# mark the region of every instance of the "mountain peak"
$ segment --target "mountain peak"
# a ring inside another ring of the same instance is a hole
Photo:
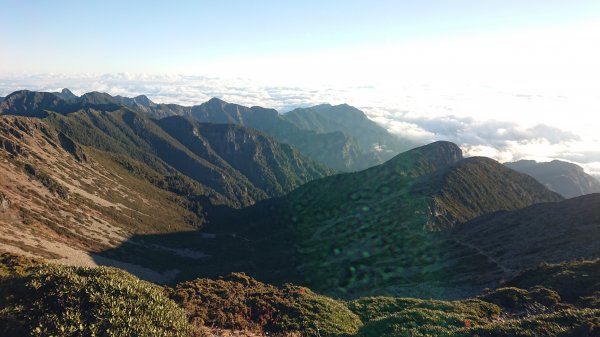
[[[463,158],[462,150],[454,143],[446,141],[438,141],[404,152],[389,160],[384,165],[394,166],[396,171],[403,175],[416,176],[431,172],[459,161]]]
[[[458,145],[449,141],[437,141],[414,149],[420,151],[423,153],[442,152],[450,154],[458,158],[458,159],[462,159],[462,151]]]
[[[79,97],[72,93],[68,88],[64,88],[59,92],[54,92],[53,94],[60,98],[65,100],[68,101],[76,101]]]
[[[137,103],[143,106],[148,107],[154,104],[156,104],[145,95],[139,95],[135,97],[134,98],[135,103]]]
[[[227,104],[228,103],[219,98],[215,97],[212,98],[206,102],[207,104],[216,105],[218,104],[219,105]]]
[[[71,95],[76,96],[67,88],[63,88],[61,91],[62,94]]]

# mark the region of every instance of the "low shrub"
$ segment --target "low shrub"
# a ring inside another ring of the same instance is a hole
[[[455,301],[429,300],[410,298],[382,297],[364,297],[349,302],[348,307],[361,318],[364,322],[378,319],[410,309],[427,309],[451,313],[461,314],[466,319],[476,322],[485,322],[490,320],[490,318],[500,314],[500,309],[497,305],[480,300],[474,299]]]
[[[529,290],[512,287],[499,288],[482,295],[481,299],[487,302],[493,303],[501,307],[506,314],[521,316],[526,316],[548,312],[557,308],[561,301],[560,295],[555,291],[540,286],[536,286]]]
[[[472,324],[465,316],[460,314],[438,310],[434,310],[422,308],[410,309],[368,322],[360,329],[359,337],[405,337],[447,336],[464,327]]]
[[[299,332],[324,336],[338,336],[355,334],[362,323],[359,318],[346,307],[344,303],[315,293],[306,288],[288,285],[281,288],[259,282],[242,273],[235,273],[226,277],[215,280],[209,279],[199,279],[178,284],[170,293],[171,298],[182,305],[187,312],[191,322],[197,327],[206,326],[230,329],[250,330],[273,333],[282,332]]]
[[[596,292],[600,292],[600,259],[590,261],[575,261],[556,264],[543,264],[537,267],[522,272],[507,283],[510,286],[528,289],[538,285],[556,291],[565,302],[570,303],[577,303],[579,298],[592,296]]]
[[[26,275],[3,278],[0,284],[0,335],[7,337],[12,336],[44,336],[79,337],[98,336],[109,337],[124,336],[188,337],[193,334],[184,311],[165,295],[163,288],[138,279],[130,274],[116,269],[103,267],[93,268],[82,268],[61,266],[41,265]]]
[[[15,276],[22,276],[28,274],[34,267],[39,265],[41,262],[37,259],[13,254],[6,252],[0,252],[0,279],[4,277]]]
[[[471,329],[460,329],[449,336],[455,337],[470,337],[474,336],[499,337],[536,337],[540,336],[549,337],[596,337],[600,336],[600,310],[588,309],[564,309],[553,313],[538,315],[526,318],[509,320]]]

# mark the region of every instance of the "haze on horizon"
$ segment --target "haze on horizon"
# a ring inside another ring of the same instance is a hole
[[[358,107],[392,131],[424,142],[441,139],[455,141],[471,155],[485,155],[504,161],[526,158],[541,160],[561,159],[579,163],[593,174],[600,175],[600,136],[598,132],[600,103],[600,1],[460,1],[344,1],[288,3],[273,1],[231,1],[209,2],[184,1],[169,5],[137,1],[75,2],[1,1],[0,33],[4,52],[0,54],[0,97],[20,89],[53,91],[68,87],[78,94],[94,90],[129,96],[145,94],[157,102],[198,104],[214,96],[239,104],[273,107],[283,112],[295,107],[323,103],[347,103]]]

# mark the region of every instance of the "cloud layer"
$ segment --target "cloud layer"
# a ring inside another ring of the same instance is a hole
[[[213,97],[218,97],[227,101],[249,106],[257,105],[274,108],[283,113],[297,107],[303,107],[324,103],[338,104],[345,103],[359,107],[373,119],[394,133],[424,143],[436,140],[448,140],[459,144],[468,155],[485,155],[504,162],[526,158],[540,160],[562,159],[582,165],[589,172],[600,177],[600,140],[595,135],[595,120],[591,113],[600,99],[587,97],[586,111],[563,115],[561,110],[571,108],[581,101],[581,97],[567,97],[545,93],[508,91],[495,88],[475,87],[452,88],[446,84],[416,83],[399,83],[392,87],[369,86],[315,87],[260,85],[246,79],[225,79],[201,76],[171,75],[151,75],[121,73],[100,75],[71,75],[49,74],[27,75],[0,75],[0,96],[5,96],[14,91],[22,89],[45,91],[57,91],[67,87],[77,94],[93,91],[107,92],[113,95],[134,96],[144,94],[156,102],[189,105],[199,104]]]

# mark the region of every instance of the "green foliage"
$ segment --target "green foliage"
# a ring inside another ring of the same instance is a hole
[[[282,310],[284,314],[280,325],[282,330],[287,331],[299,331],[311,334],[317,333],[321,336],[331,336],[350,335],[355,333],[362,324],[361,320],[345,306],[343,302],[324,296],[316,294],[307,288],[289,285],[284,288],[284,294],[290,301],[289,307],[284,306]]]
[[[560,295],[554,291],[543,287],[537,286],[528,291],[523,289],[511,287],[504,288],[500,288],[485,294],[480,298],[485,301],[496,304],[501,307],[506,311],[513,313],[525,313],[529,314],[545,312],[556,307],[561,301]]]
[[[486,337],[507,337],[511,336],[530,337],[544,336],[551,337],[575,337],[596,336],[600,335],[600,310],[582,309],[562,309],[552,313],[535,315],[523,318],[505,319],[494,317],[494,319],[476,321],[456,312],[449,312],[442,310],[419,308],[413,308],[367,322],[360,330],[357,336],[366,337],[399,337],[403,336],[418,337],[432,336],[441,337],[471,337],[475,336]]]
[[[15,276],[22,276],[27,274],[36,266],[41,263],[36,259],[13,254],[5,252],[0,252],[0,279],[4,277]]]
[[[170,296],[185,308],[191,321],[195,326],[199,327],[204,325],[230,329],[241,329],[270,332],[300,332],[314,334],[318,331],[321,336],[338,336],[355,334],[362,323],[359,318],[349,310],[342,302],[316,294],[308,289],[289,285],[281,288],[259,282],[243,274],[235,273],[227,277],[216,280],[206,279],[199,279],[179,284],[170,292]]]
[[[253,259],[248,265],[261,268],[237,269],[234,260],[214,262],[204,270],[231,267],[230,271],[243,271],[255,276],[266,278],[275,275],[282,277],[274,281],[303,284],[322,293],[343,298],[389,294],[415,297],[460,298],[497,281],[497,275],[504,271],[497,263],[472,245],[465,245],[438,231],[459,222],[491,212],[520,208],[532,203],[559,200],[559,196],[549,191],[531,178],[513,171],[490,159],[472,158],[463,159],[460,148],[449,142],[437,142],[401,154],[381,165],[363,171],[331,176],[308,183],[279,199],[262,202],[243,210],[230,219],[213,221],[211,230],[235,233],[248,239],[246,244],[231,247],[236,250],[248,248],[246,254],[241,254],[244,262]],[[470,188],[464,188],[468,180]]]
[[[478,322],[486,322],[492,317],[500,314],[500,309],[497,305],[476,299],[453,301],[429,300],[410,298],[382,297],[368,297],[361,298],[348,302],[348,307],[364,321],[374,320],[386,317],[403,311],[417,309],[425,309],[449,313],[460,314],[466,319]]]
[[[358,336],[365,337],[394,337],[399,336],[414,337],[437,336],[447,336],[461,328],[471,324],[463,315],[455,313],[421,308],[416,309],[410,309],[382,318],[368,322],[359,332]]]
[[[596,293],[600,292],[600,259],[590,261],[576,261],[557,264],[544,264],[520,273],[506,284],[523,288],[528,288],[539,285],[555,290],[561,297],[565,301],[569,303],[577,303],[580,298],[589,297]]]
[[[351,310],[359,315],[366,324],[360,330],[359,336],[435,336],[448,334],[464,327],[482,326],[488,324],[500,314],[500,307],[477,299],[457,301],[445,301],[387,297],[369,297],[351,301],[347,304]]]
[[[187,321],[184,311],[167,297],[162,288],[140,280],[125,272],[110,268],[81,268],[43,265],[25,276],[4,279],[0,284],[0,314],[2,318],[3,336],[105,336],[162,336],[167,337],[190,336],[192,331]]]
[[[600,336],[600,310],[584,309],[565,309],[553,313],[538,315],[522,319],[517,319],[507,320],[484,326],[467,329],[461,329],[446,336],[459,337],[485,336],[488,337],[536,337],[540,336],[549,337],[595,337]]]

